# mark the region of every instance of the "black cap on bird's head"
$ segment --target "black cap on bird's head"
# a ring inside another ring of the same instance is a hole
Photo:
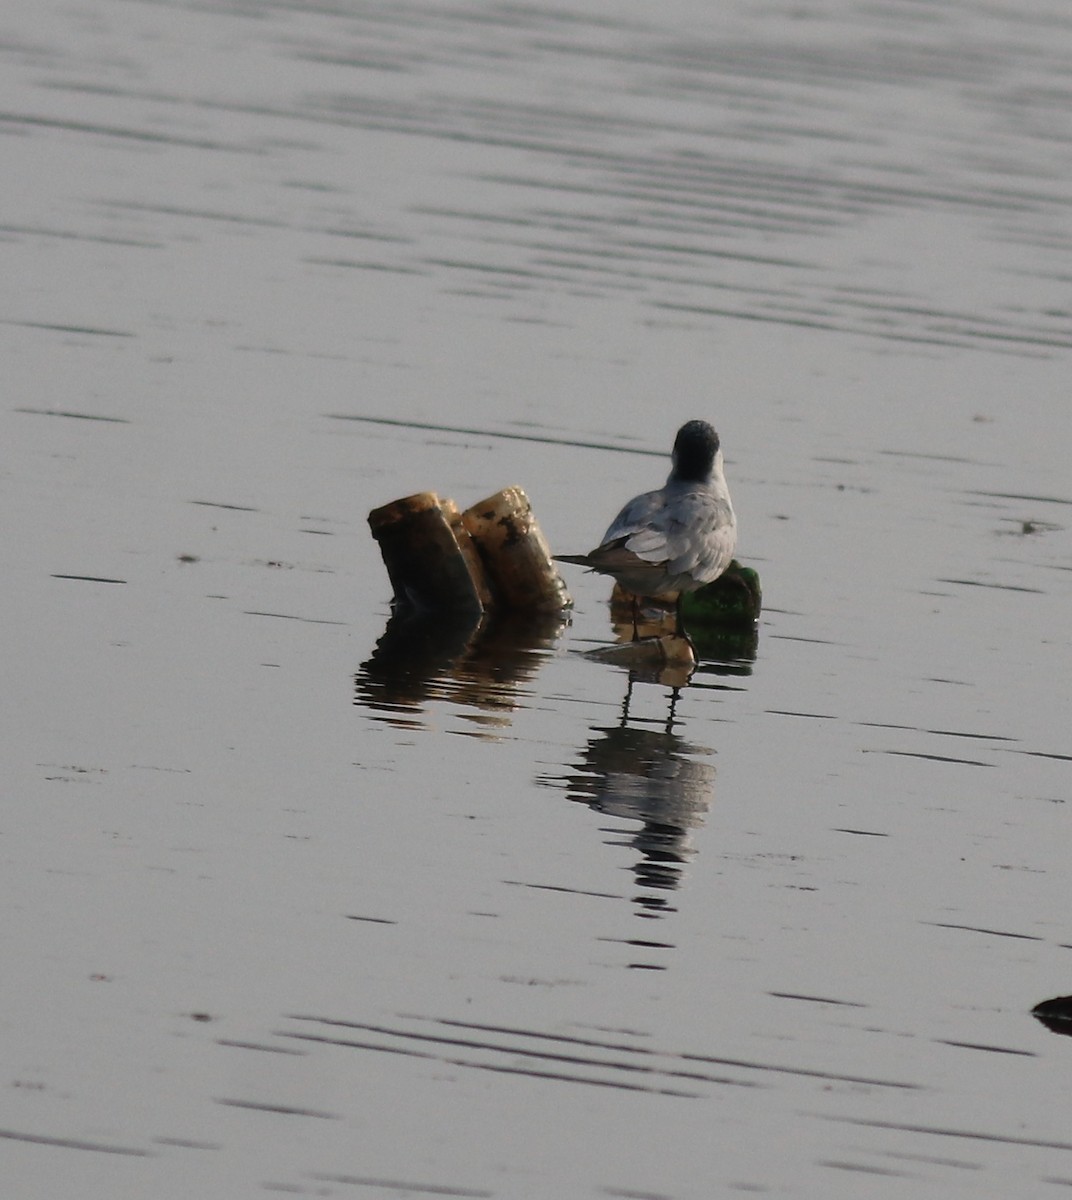
[[[689,481],[704,481],[710,476],[720,444],[718,434],[710,424],[702,420],[692,420],[683,425],[676,435],[672,457],[674,479]]]

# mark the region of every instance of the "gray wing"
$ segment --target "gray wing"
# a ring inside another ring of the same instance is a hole
[[[641,560],[661,567],[668,576],[687,573],[698,583],[710,582],[721,574],[732,559],[736,544],[736,521],[728,499],[707,489],[678,490],[663,489],[636,497],[625,506],[608,529],[602,544],[615,542]]]
[[[666,503],[665,489],[661,489],[633,497],[621,510],[608,528],[600,543],[601,547],[623,539],[628,539],[647,528],[651,522],[660,520]]]

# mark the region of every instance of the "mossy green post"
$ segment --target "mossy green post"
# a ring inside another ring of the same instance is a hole
[[[683,595],[681,610],[686,626],[713,627],[728,629],[753,629],[761,613],[762,596],[759,575],[754,569],[743,566],[734,559],[724,573],[713,582],[697,590]]]

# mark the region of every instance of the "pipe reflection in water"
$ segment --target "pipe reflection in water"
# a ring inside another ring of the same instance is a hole
[[[370,658],[362,665],[355,678],[355,704],[385,715],[381,719],[402,727],[423,725],[421,718],[432,701],[449,701],[477,711],[476,721],[498,728],[509,725],[521,686],[534,676],[567,623],[560,613],[493,616],[468,614],[424,614],[399,609],[393,613]]]
[[[688,743],[674,731],[677,688],[671,694],[667,719],[661,727],[628,723],[633,680],[631,676],[619,725],[591,729],[592,736],[571,773],[563,777],[542,776],[539,783],[565,789],[569,798],[610,816],[640,822],[641,827],[626,843],[640,852],[632,871],[644,893],[635,898],[643,915],[656,916],[673,909],[666,894],[680,887],[685,866],[696,852],[689,842],[689,830],[701,825],[713,799],[715,767],[701,758],[713,754],[712,749]]]
[[[731,686],[699,682],[696,675],[746,677],[751,675],[758,652],[758,625],[733,626],[700,623],[683,637],[676,631],[676,615],[660,598],[643,598],[635,613],[630,602],[627,621],[622,619],[623,610],[621,597],[616,592],[611,601],[612,628],[617,641],[586,651],[586,658],[628,669],[630,690],[626,695],[624,721],[627,717],[633,682],[658,684],[672,689],[668,731],[672,726],[675,708],[681,689],[691,685],[708,689],[735,690]]]
[[[688,637],[699,669],[718,674],[750,675],[758,653],[758,623],[722,624],[693,619],[687,622]],[[677,631],[674,605],[659,597],[641,598],[637,613],[636,635],[639,640],[666,638]],[[627,602],[617,588],[610,600],[611,626],[618,646],[627,648],[634,640],[634,613],[631,597]]]

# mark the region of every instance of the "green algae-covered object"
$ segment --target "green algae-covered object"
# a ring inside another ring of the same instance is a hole
[[[682,597],[682,615],[688,626],[704,625],[734,628],[753,628],[760,616],[762,597],[759,575],[754,569],[743,566],[735,559],[722,575],[713,582]]]

